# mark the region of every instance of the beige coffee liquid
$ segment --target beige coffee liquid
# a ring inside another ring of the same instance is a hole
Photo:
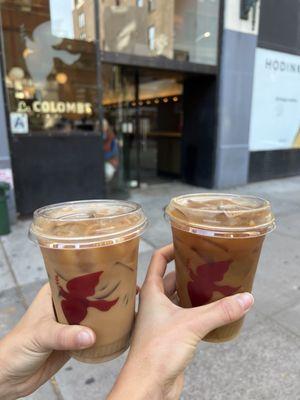
[[[257,198],[218,194],[199,194],[178,197],[172,200],[167,210],[171,220],[175,252],[177,288],[181,306],[190,308],[207,304],[227,296],[246,291],[251,292],[255,274],[265,234],[273,228],[274,222],[268,202]],[[220,342],[230,340],[237,336],[244,321],[241,320],[210,332],[204,339],[205,341]]]
[[[146,222],[145,218],[140,209],[134,210],[135,205],[126,202],[101,201],[97,202],[79,202],[57,206],[43,212],[42,216],[36,215],[31,231],[37,238],[41,248],[51,287],[54,305],[58,321],[65,324],[79,324],[92,328],[96,334],[96,343],[92,348],[72,353],[73,358],[86,362],[101,362],[114,358],[123,352],[128,347],[134,320],[135,308],[137,266],[139,240],[139,236]]]

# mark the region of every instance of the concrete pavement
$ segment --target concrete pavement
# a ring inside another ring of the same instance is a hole
[[[300,177],[297,177],[247,185],[230,191],[258,195],[271,200],[277,220],[277,230],[266,239],[255,282],[255,306],[248,316],[241,336],[233,342],[218,345],[204,343],[200,345],[196,357],[188,369],[182,399],[211,400],[300,400],[300,211]],[[30,221],[18,221],[10,235],[0,239],[0,337],[9,331],[23,313],[25,309],[46,279],[46,275],[38,249],[31,244],[27,238],[27,232]],[[86,365],[72,360],[58,373],[53,381],[48,383],[28,399],[35,400],[89,400],[104,399],[115,379],[124,361],[125,355],[117,359],[102,365]],[[172,241],[169,226],[163,219],[163,209],[173,195],[190,192],[196,192],[200,189],[176,182],[172,182],[140,189],[132,192],[132,200],[141,203],[150,219],[150,227],[144,235],[140,251],[138,280],[142,283],[153,249]]]

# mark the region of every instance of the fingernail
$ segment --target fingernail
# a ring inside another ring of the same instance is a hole
[[[252,294],[245,292],[247,293],[238,294],[237,296],[237,300],[241,305],[244,310],[244,311],[248,311],[250,309],[254,302],[254,298],[253,298]]]
[[[80,331],[77,335],[76,339],[79,346],[82,347],[86,347],[92,345],[94,341],[94,338],[90,332],[86,331]]]

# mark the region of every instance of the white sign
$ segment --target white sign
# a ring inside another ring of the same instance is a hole
[[[27,134],[28,132],[28,115],[24,113],[20,113],[12,112],[10,114],[10,122],[11,132],[14,134]]]
[[[300,148],[300,56],[293,55],[270,50],[257,48],[256,53],[254,79],[252,102],[250,133],[250,151],[282,149]]]

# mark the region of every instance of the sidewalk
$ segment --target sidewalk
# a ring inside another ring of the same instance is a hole
[[[255,300],[254,310],[249,313],[242,334],[237,340],[224,344],[201,344],[194,360],[186,373],[185,386],[182,399],[211,400],[300,400],[300,207],[300,177],[247,185],[230,191],[258,195],[267,198],[272,202],[277,221],[277,230],[267,238],[256,277],[254,290]],[[7,333],[24,312],[25,309],[46,279],[43,262],[38,250],[27,240],[27,233],[30,221],[18,221],[10,235],[0,239],[0,337]],[[116,360],[100,365],[87,365],[71,360],[54,378],[28,399],[32,400],[94,400],[104,399],[115,379],[124,361],[124,355]],[[200,189],[176,182],[148,187],[132,192],[132,200],[141,203],[150,220],[151,224],[141,243],[138,280],[142,283],[153,249],[164,245],[171,241],[171,233],[168,225],[163,218],[163,209],[173,195],[198,191]]]

